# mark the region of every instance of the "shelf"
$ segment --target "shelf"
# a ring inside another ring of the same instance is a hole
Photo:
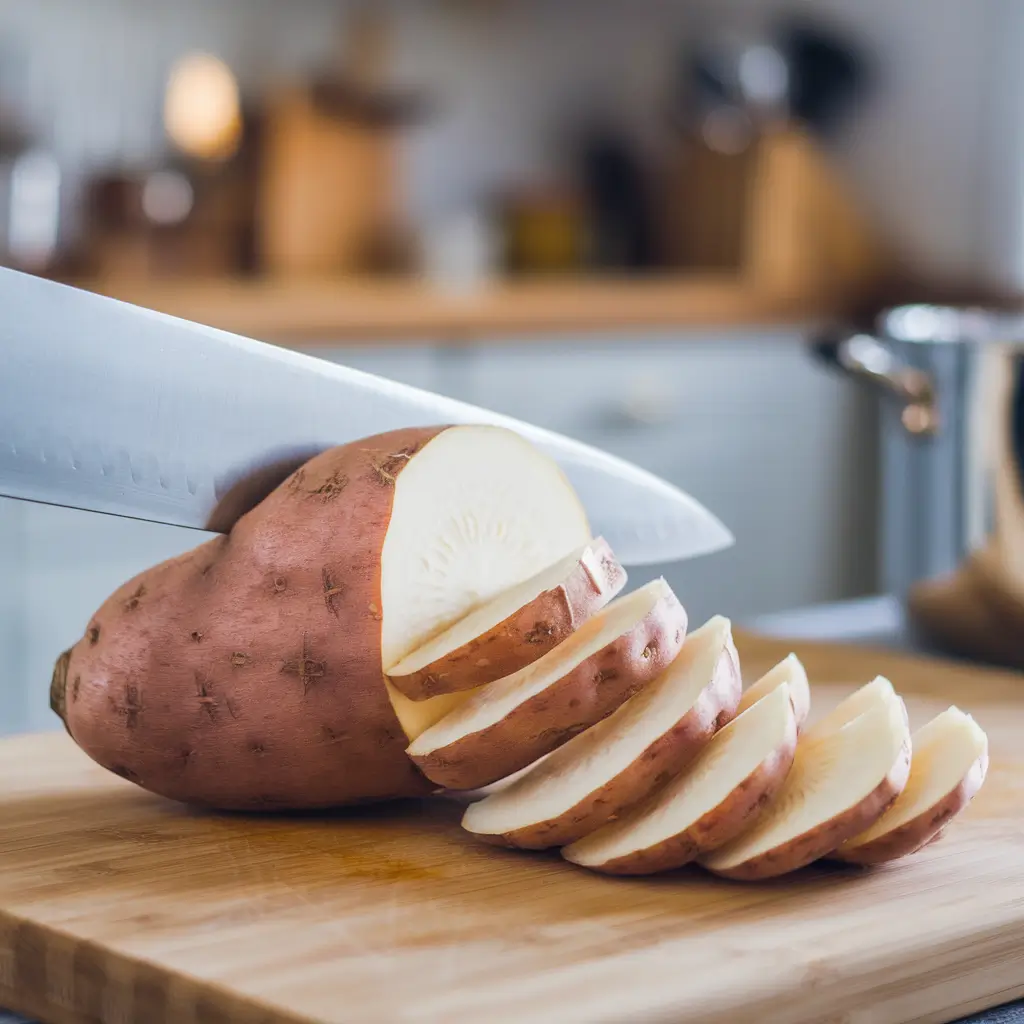
[[[646,277],[579,276],[502,279],[467,294],[447,292],[422,279],[340,277],[323,279],[283,277],[134,281],[109,274],[80,284],[92,290],[179,317],[269,341],[307,347],[345,342],[465,344],[502,338],[541,339],[557,334],[591,336],[633,330],[727,329],[740,326],[805,323],[844,315],[886,271],[885,255],[827,157],[810,137],[795,128],[765,133],[753,154],[745,203],[747,221],[735,271],[662,273]]]
[[[80,287],[181,318],[264,340],[308,347],[346,341],[366,341],[470,343],[506,335],[524,339],[559,333],[610,331],[634,328],[656,329],[720,327],[805,321],[836,312],[836,304],[784,298],[759,292],[740,278],[728,275],[702,274],[689,276],[636,279],[608,278],[524,280],[494,284],[470,294],[447,293],[422,282],[394,280],[287,280],[283,279],[185,280],[163,283],[111,281],[74,282]]]

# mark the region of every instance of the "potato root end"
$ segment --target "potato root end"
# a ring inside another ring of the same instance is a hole
[[[49,704],[51,709],[61,720],[70,736],[70,730],[67,719],[67,684],[68,670],[73,648],[69,648],[58,657],[55,663],[51,678],[49,697]]]

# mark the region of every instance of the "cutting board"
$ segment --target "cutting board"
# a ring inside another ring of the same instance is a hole
[[[531,855],[484,847],[459,831],[460,804],[440,799],[320,816],[257,819],[195,812],[147,794],[95,767],[60,733],[0,742],[0,1004],[52,1022],[396,1021],[669,1022],[852,1022],[943,1021],[1024,995],[1024,677],[858,649],[800,644],[819,714],[876,672],[887,674],[907,697],[913,726],[954,701],[972,712],[990,735],[993,755],[989,781],[969,811],[942,840],[909,860],[877,871],[815,867],[785,881],[758,885],[719,881],[688,870],[660,878],[615,880],[596,877],[546,854]],[[752,679],[789,650],[787,645],[743,636],[739,643],[745,676]]]

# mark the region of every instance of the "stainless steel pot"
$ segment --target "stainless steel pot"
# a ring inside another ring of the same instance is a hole
[[[835,328],[814,339],[814,354],[878,391],[881,431],[880,585],[885,592],[904,599],[914,582],[951,572],[998,527],[998,506],[1020,498],[1024,467],[1024,318],[978,309],[908,304],[886,310],[878,317],[872,334]]]

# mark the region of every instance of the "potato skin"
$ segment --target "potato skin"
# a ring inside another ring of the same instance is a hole
[[[413,700],[424,700],[442,694],[460,692],[493,682],[526,667],[563,641],[621,590],[626,581],[626,573],[604,540],[599,538],[590,546],[599,563],[594,567],[581,560],[563,583],[545,591],[486,632],[417,671],[403,675],[388,675],[390,682],[403,694]]]
[[[425,775],[440,787],[456,790],[478,789],[504,778],[529,765],[604,718],[668,666],[681,650],[687,627],[687,614],[673,593],[668,592],[637,625],[602,648],[538,694],[522,703],[502,720],[427,753],[409,755]]]
[[[581,865],[601,873],[624,876],[645,875],[677,869],[726,844],[754,825],[762,813],[772,802],[784,783],[794,760],[798,734],[795,718],[784,743],[761,762],[754,771],[721,802],[688,828],[658,843],[597,865]]]
[[[642,754],[620,773],[562,814],[503,834],[473,833],[489,844],[526,849],[540,849],[567,845],[589,834],[608,822],[611,817],[634,805],[682,771],[719,729],[733,719],[740,699],[742,683],[737,655],[730,639],[723,658],[727,665],[719,668],[690,710],[667,731],[654,738]]]
[[[263,810],[318,808],[423,794],[434,789],[405,756],[406,738],[388,699],[381,666],[381,551],[390,519],[397,474],[445,427],[400,430],[329,450],[307,462],[225,534],[144,572],[119,588],[92,617],[82,639],[58,661],[50,699],[79,747],[101,765],[151,791],[176,800],[222,809]]]
[[[830,859],[867,866],[895,860],[915,852],[937,839],[951,820],[967,807],[982,785],[987,773],[989,758],[987,752],[978,758],[958,786],[932,807],[899,827],[869,842],[855,846],[843,846],[829,855]]]
[[[905,786],[909,775],[911,756],[909,737],[904,743],[893,766],[882,781],[861,801],[832,818],[779,846],[731,868],[708,868],[715,874],[725,878],[743,881],[753,881],[773,878],[799,869],[830,854],[849,839],[870,827],[891,806]]]

